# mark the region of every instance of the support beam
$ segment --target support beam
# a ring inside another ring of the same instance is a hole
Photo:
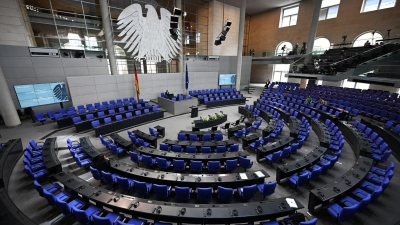
[[[109,12],[108,7],[108,1],[106,0],[99,0],[100,4],[102,20],[103,30],[105,38],[108,55],[109,63],[110,67],[111,75],[118,75],[118,71],[117,70],[115,54],[113,42],[113,35],[111,25]]]
[[[307,54],[311,53],[314,45],[314,42],[317,30],[318,23],[319,19],[320,11],[322,3],[322,0],[314,0],[314,7],[312,20],[311,22],[309,34],[307,44],[306,54]]]
[[[3,73],[0,65],[0,112],[2,116],[5,123],[6,127],[15,127],[21,125],[21,122],[17,113],[16,110],[14,103],[11,97],[10,91]]]
[[[243,48],[244,28],[245,18],[246,4],[246,0],[241,0],[240,17],[239,28],[239,32],[237,56],[237,63],[236,82],[236,89],[239,90],[240,90],[241,73],[242,67],[242,54]]]

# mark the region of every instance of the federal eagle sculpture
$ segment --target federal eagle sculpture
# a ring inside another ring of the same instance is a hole
[[[123,49],[127,49],[127,52],[131,52],[135,60],[139,60],[143,58],[151,62],[160,62],[164,60],[169,61],[177,55],[179,54],[179,49],[181,45],[180,28],[177,29],[178,38],[176,42],[171,36],[169,31],[171,14],[167,9],[160,8],[161,19],[159,19],[158,14],[154,7],[146,3],[145,7],[147,10],[146,17],[143,17],[142,10],[142,6],[139,4],[132,4],[122,11],[118,18],[118,23],[119,27],[117,29],[123,29],[121,33],[117,36],[121,37],[124,36],[121,42],[127,42]]]

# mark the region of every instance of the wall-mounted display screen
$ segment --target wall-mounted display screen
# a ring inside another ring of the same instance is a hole
[[[236,83],[236,74],[219,74],[219,83],[220,87],[222,85],[235,85]]]
[[[60,82],[56,83],[35,84],[23,85],[15,85],[14,88],[21,107],[21,108],[25,108],[35,106],[45,105],[50,104],[69,101],[69,97],[67,93],[66,86],[64,82]]]

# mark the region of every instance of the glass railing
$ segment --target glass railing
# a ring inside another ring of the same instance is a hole
[[[305,72],[304,69],[304,67],[305,69],[307,64],[312,62],[312,55],[314,55],[313,52],[306,55],[304,55],[299,59],[290,64],[289,73],[301,73]]]
[[[304,56],[304,54],[299,54],[300,51],[297,52],[297,54],[293,54],[293,51],[290,49],[285,51],[279,50],[280,51],[274,50],[256,51],[251,54],[249,53],[251,52],[243,52],[243,56],[263,57],[272,57],[276,56],[280,57],[285,56]],[[324,54],[325,50],[320,48],[316,49],[314,49],[312,53],[314,55],[319,55]]]
[[[385,78],[390,78],[399,79],[400,73],[400,65],[359,65],[355,70],[353,73],[353,76],[362,77],[366,77]]]

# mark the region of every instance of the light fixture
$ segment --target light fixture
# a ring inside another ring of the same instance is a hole
[[[173,15],[180,16],[181,16],[182,12],[181,9],[174,7],[173,11]]]

